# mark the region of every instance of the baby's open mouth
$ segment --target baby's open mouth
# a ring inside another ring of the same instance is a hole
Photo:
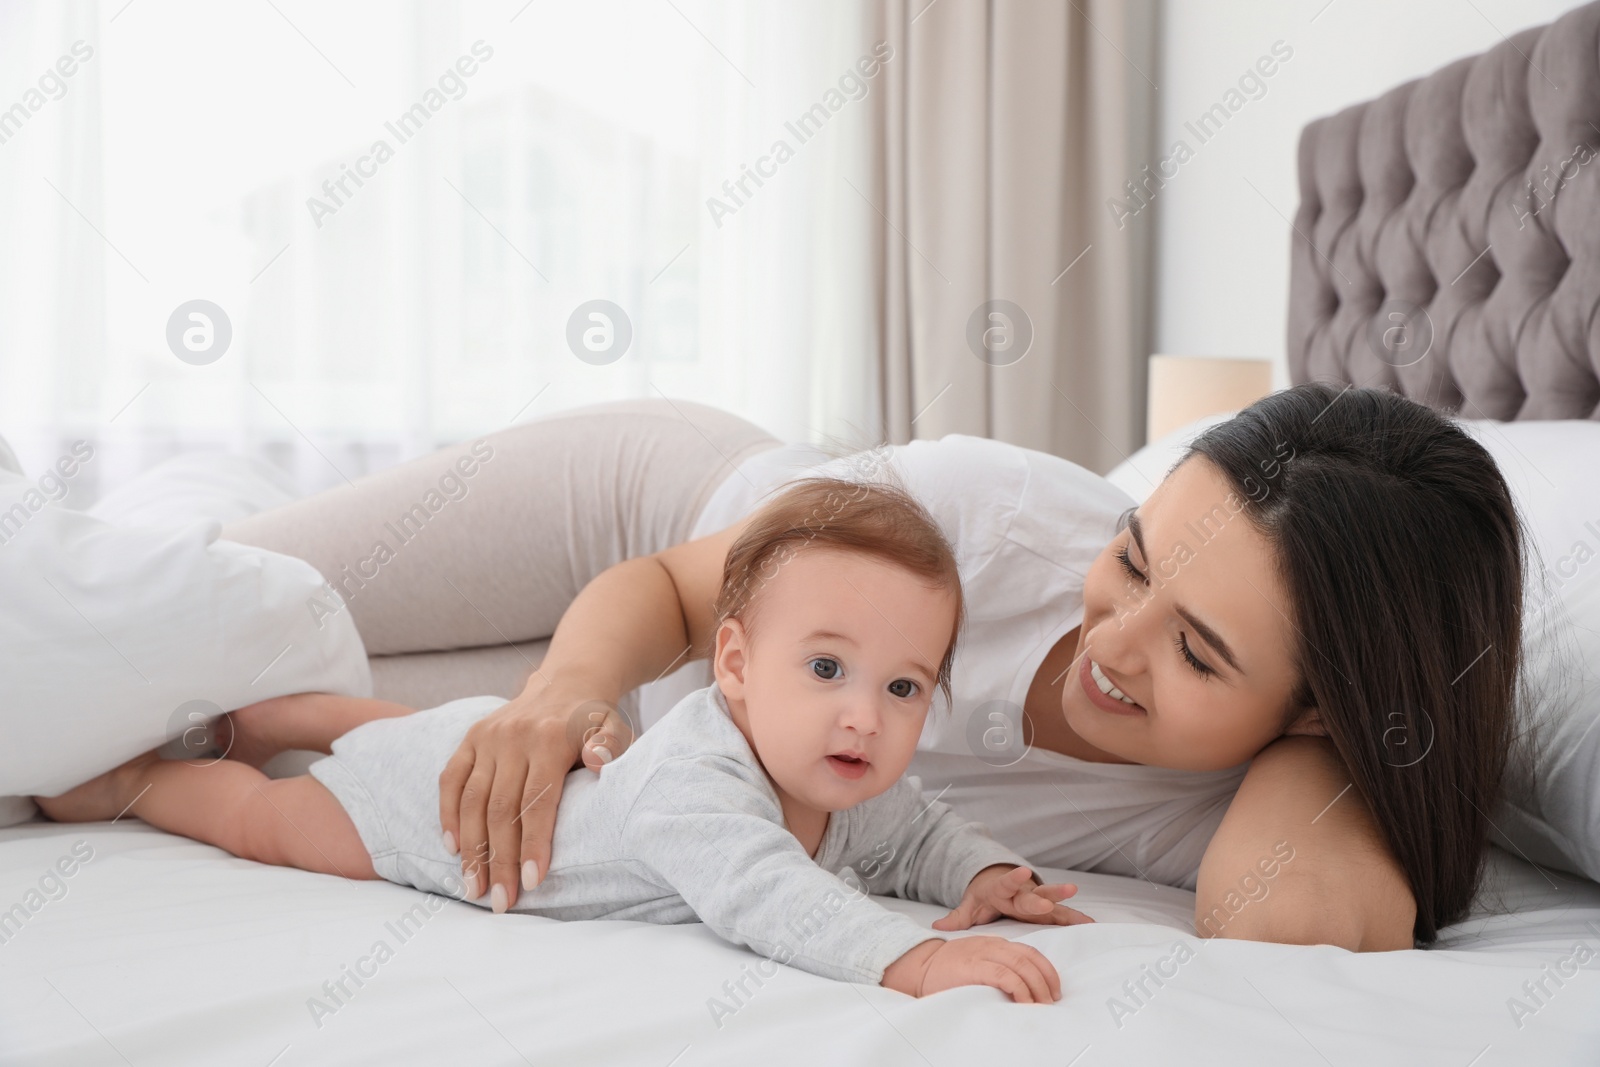
[[[865,774],[870,765],[869,761],[862,756],[845,753],[829,754],[826,759],[834,771],[844,777],[854,779],[859,778]]]

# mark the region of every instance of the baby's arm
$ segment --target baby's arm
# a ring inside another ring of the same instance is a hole
[[[925,941],[886,968],[882,985],[918,997],[965,985],[990,985],[1000,989],[1019,1003],[1056,1001],[1061,997],[1060,978],[1053,965],[1031,946],[992,936],[970,936],[957,939]]]
[[[1003,916],[1031,923],[1054,925],[1072,925],[1095,922],[1092,918],[1059,902],[1076,893],[1077,885],[1070,883],[1042,885],[1029,867],[1006,865],[985,868],[972,879],[960,902],[949,914],[934,922],[934,928],[942,930],[959,930],[991,922]]]
[[[993,921],[1002,915],[1033,923],[1065,925],[1094,921],[1082,913],[1058,903],[1077,891],[1075,884],[1043,885],[1034,875],[1026,859],[992,839],[981,824],[963,818],[940,801],[923,801],[919,780],[911,776],[856,809],[862,824],[856,832],[871,853],[858,867],[872,891],[939,904],[954,910],[934,924],[935,929],[956,930]]]
[[[963,942],[998,942],[948,947],[913,919],[881,907],[863,892],[816,865],[781,823],[782,813],[770,797],[745,778],[750,769],[726,756],[698,755],[665,760],[643,785],[623,825],[624,852],[646,864],[720,937],[749,947],[774,960],[839,980],[884,984],[917,995],[960,984],[991,984],[1021,999],[1053,999],[1049,982],[1055,971],[1035,949],[996,938],[962,938]],[[889,967],[921,946],[920,954],[888,976]]]

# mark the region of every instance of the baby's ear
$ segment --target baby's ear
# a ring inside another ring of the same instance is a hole
[[[749,635],[738,617],[728,617],[719,625],[714,641],[712,664],[714,676],[725,697],[742,701]]]

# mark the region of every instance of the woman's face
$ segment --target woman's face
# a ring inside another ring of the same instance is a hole
[[[1208,458],[1194,454],[1169,475],[1095,561],[1085,581],[1085,612],[1072,670],[1062,688],[1063,713],[1072,730],[1095,747],[1140,764],[1210,771],[1240,765],[1286,732],[1321,732],[1314,712],[1303,712],[1285,732],[1283,718],[1295,683],[1290,602],[1276,571],[1273,551],[1242,511],[1244,502]],[[1134,705],[1106,696],[1098,703],[1083,685],[1096,686],[1093,667]]]

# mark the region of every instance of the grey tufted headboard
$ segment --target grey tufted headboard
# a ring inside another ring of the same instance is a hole
[[[1298,157],[1301,198],[1292,238],[1288,330],[1290,380],[1379,385],[1470,419],[1600,419],[1600,16],[1600,3],[1591,3],[1467,58],[1304,127]]]

